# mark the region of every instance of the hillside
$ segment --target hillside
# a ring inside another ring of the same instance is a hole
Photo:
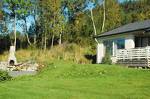
[[[58,61],[50,63],[49,64],[49,65],[39,72],[37,75],[33,76],[25,76],[16,78],[11,81],[1,82],[0,85],[0,99],[54,99],[111,99],[129,99],[127,98],[136,99],[148,99],[150,96],[150,82],[149,78],[150,76],[150,72],[149,70],[137,69],[131,69],[113,65],[80,65],[71,63],[69,62]]]

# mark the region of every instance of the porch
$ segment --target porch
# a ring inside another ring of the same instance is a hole
[[[150,46],[146,47],[142,47],[130,49],[118,49],[116,52],[115,59],[116,57],[116,62],[120,64],[124,64],[130,66],[134,66],[139,67],[137,66],[144,67],[150,67]]]
[[[129,66],[135,66],[150,67],[150,20],[144,20],[146,21],[141,21],[127,24],[123,26],[121,26],[117,28],[96,36],[95,38],[98,40],[97,49],[97,63],[102,63],[103,61],[103,59],[107,54],[111,56],[112,62],[115,63],[125,64]]]

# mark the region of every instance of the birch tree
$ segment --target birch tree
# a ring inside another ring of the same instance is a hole
[[[2,4],[1,0],[0,1],[0,19],[1,21],[3,17],[2,10]]]
[[[103,20],[102,27],[102,31],[101,31],[103,34],[105,26],[106,14],[106,10],[105,6],[106,8],[105,4],[105,0],[103,0],[103,5],[102,3],[103,7]]]
[[[14,30],[13,28],[14,32],[14,42],[13,46],[17,47],[16,46],[16,35],[17,37],[16,32],[16,28],[17,18],[21,16],[26,14],[27,13],[27,9],[24,9],[28,7],[30,3],[29,4],[30,0],[3,0],[3,5],[5,6],[5,10],[6,8],[10,13],[5,12],[7,11],[3,11],[4,13],[8,15],[8,16],[14,20],[13,24],[15,24],[13,26]]]
[[[93,10],[95,6],[95,2],[96,4],[95,0],[87,0],[86,3],[86,7],[89,11],[90,9],[90,17],[92,21],[93,28],[94,32],[94,35],[97,35],[97,32],[95,23],[94,19]],[[98,43],[97,39],[95,38],[96,43]]]

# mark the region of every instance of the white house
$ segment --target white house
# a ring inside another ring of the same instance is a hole
[[[150,50],[149,45],[150,47],[150,20],[144,20],[146,21],[141,21],[133,23],[128,24],[115,29],[107,32],[103,33],[100,35],[95,36],[95,38],[97,38],[99,44],[97,46],[97,63],[102,63],[102,59],[105,57],[105,53],[109,53],[111,56],[112,62],[115,63],[122,63],[130,65],[133,65],[138,66],[136,65],[143,66],[149,66]]]

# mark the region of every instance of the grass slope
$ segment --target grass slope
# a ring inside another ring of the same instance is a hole
[[[16,78],[11,81],[3,82],[0,83],[0,99],[149,99],[150,95],[150,71],[146,70],[130,69],[117,66],[109,65],[80,65],[69,63],[60,62],[56,62],[54,63],[50,63],[47,68],[44,69],[34,76],[25,76]]]

